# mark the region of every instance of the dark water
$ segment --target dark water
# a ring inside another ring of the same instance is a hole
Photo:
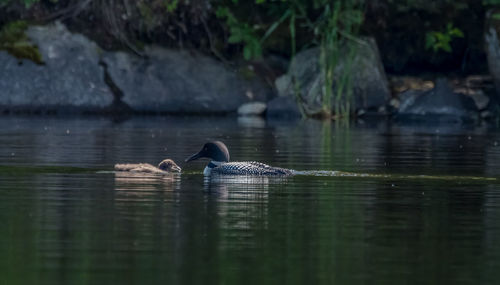
[[[368,121],[348,126],[309,121],[291,123],[238,120],[234,118],[199,118],[177,119],[143,117],[120,122],[96,118],[0,117],[0,256],[0,284],[452,284],[499,284],[500,273],[500,181],[500,130],[483,126],[470,127],[446,126],[437,127],[400,126]],[[324,176],[303,175],[285,179],[250,179],[207,182],[201,173],[205,162],[184,165],[183,159],[198,150],[207,139],[221,139],[228,145],[233,160],[257,160],[278,166],[302,170],[334,170],[352,173],[348,175]],[[183,174],[165,178],[136,179],[115,176],[110,170],[117,162],[146,162],[155,164],[165,157],[171,157],[184,168]]]

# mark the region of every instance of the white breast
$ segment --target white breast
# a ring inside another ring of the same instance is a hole
[[[211,168],[207,166],[206,166],[203,172],[204,175],[206,176],[210,176],[212,168]]]

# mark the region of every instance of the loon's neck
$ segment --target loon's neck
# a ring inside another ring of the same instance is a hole
[[[212,169],[218,166],[219,166],[225,162],[215,161],[211,161],[205,168],[203,174],[206,176],[210,176]]]

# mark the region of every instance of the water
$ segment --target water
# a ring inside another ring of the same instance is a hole
[[[2,284],[371,284],[498,284],[500,263],[500,181],[500,130],[484,126],[468,127],[450,126],[432,127],[391,125],[385,122],[366,122],[344,126],[313,121],[271,122],[230,118],[163,118],[141,117],[119,122],[104,118],[0,117],[0,221],[0,273]],[[186,157],[199,150],[208,139],[221,139],[229,146],[232,160],[254,160],[303,171],[337,171],[332,175],[312,172],[285,179],[231,179],[227,181],[205,181],[202,172],[205,161],[183,164]],[[183,174],[169,177],[140,179],[115,176],[111,171],[114,163],[133,162],[157,163],[167,157],[174,159],[183,169]]]

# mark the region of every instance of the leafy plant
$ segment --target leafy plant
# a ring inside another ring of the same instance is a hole
[[[264,5],[262,10],[268,11],[270,19],[277,19],[268,24],[250,24],[250,19],[242,20],[236,17],[226,5],[221,5],[217,10],[217,17],[225,19],[230,35],[227,42],[243,45],[243,55],[245,59],[257,58],[262,55],[262,50],[266,40],[281,26],[287,24],[290,38],[290,46],[292,58],[297,51],[297,32],[309,34],[310,41],[309,45],[319,46],[321,51],[317,60],[321,70],[323,86],[318,94],[314,94],[322,104],[321,114],[313,114],[299,103],[303,112],[309,115],[320,115],[331,118],[332,113],[345,116],[349,115],[352,98],[352,78],[351,69],[356,53],[356,47],[354,43],[358,41],[358,30],[363,21],[362,5],[365,0],[316,0],[312,1],[302,0],[283,0],[279,1],[265,0],[254,0],[256,4]],[[301,82],[293,78],[292,85],[298,102],[306,102],[300,93]],[[344,64],[340,72],[337,68],[340,63]],[[239,0],[231,0],[232,4],[238,4]]]
[[[166,0],[165,2],[165,6],[167,10],[167,12],[171,13],[175,11],[177,9],[179,2],[179,0]]]
[[[490,6],[496,6],[500,5],[500,0],[483,0],[483,5]],[[495,20],[500,20],[500,13],[496,12],[491,15],[491,18]]]
[[[325,4],[323,12],[323,23],[319,26],[320,44],[321,51],[320,62],[322,69],[322,73],[324,77],[323,96],[322,102],[324,115],[331,116],[332,111],[338,116],[349,117],[352,98],[352,76],[351,72],[354,59],[356,55],[356,44],[351,41],[357,41],[357,34],[360,26],[363,20],[362,12],[358,8],[356,1],[338,1],[331,4],[324,0]],[[341,73],[337,74],[335,70],[341,61],[342,57],[343,67]],[[332,89],[333,85],[336,88]]]
[[[500,0],[483,0],[483,5],[500,5]]]
[[[26,8],[28,8],[32,6],[35,3],[39,2],[41,0],[0,0],[0,7],[3,3],[4,5],[9,4],[12,2],[20,2],[24,4]],[[56,2],[58,0],[53,0],[53,2]]]
[[[253,58],[259,58],[262,54],[262,50],[260,38],[257,34],[256,28],[248,24],[238,20],[231,12],[228,7],[223,6],[218,8],[216,12],[216,16],[226,20],[226,25],[229,27],[230,35],[227,42],[235,44],[240,43],[244,44],[243,45],[243,55],[246,60],[249,60]]]
[[[434,52],[441,50],[448,52],[451,52],[452,50],[450,43],[455,38],[463,38],[464,36],[463,32],[459,28],[453,27],[453,23],[448,23],[444,31],[431,31],[427,32],[426,37],[426,48],[428,49],[432,48]]]

